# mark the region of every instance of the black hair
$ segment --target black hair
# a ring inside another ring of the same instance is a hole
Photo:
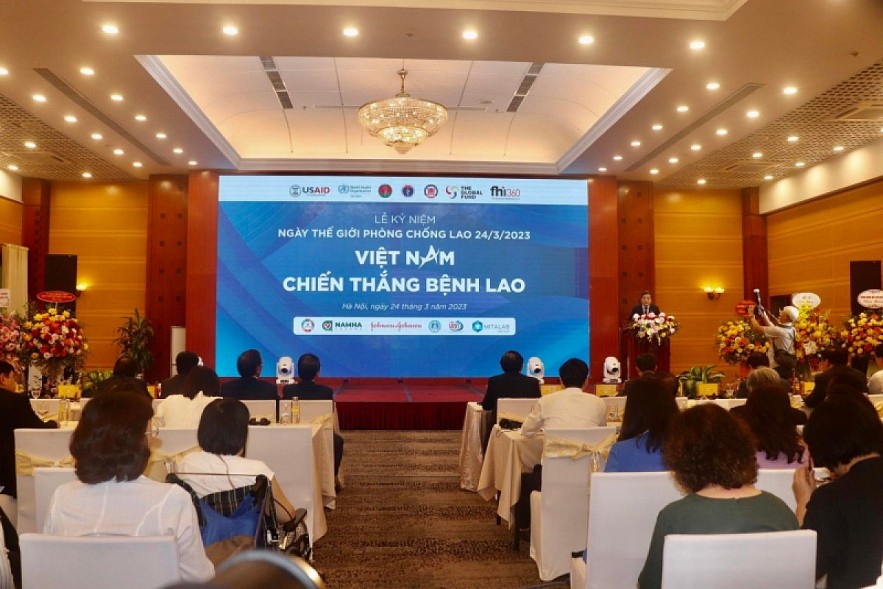
[[[255,349],[250,349],[241,353],[237,360],[237,370],[241,377],[259,376],[258,370],[262,365],[262,358],[260,352]]]
[[[813,410],[804,428],[803,435],[815,464],[830,469],[847,464],[855,458],[875,452],[883,454],[883,425],[873,405],[863,394],[846,394],[827,395],[825,400]]]
[[[516,373],[521,372],[524,364],[524,360],[521,354],[514,350],[509,350],[503,354],[500,360],[500,366],[505,373]]]
[[[300,377],[302,381],[312,382],[320,370],[320,361],[317,355],[310,353],[305,353],[299,357],[297,367],[298,376]]]
[[[248,434],[249,410],[243,402],[234,398],[220,398],[213,401],[206,406],[202,413],[197,432],[197,439],[200,446],[205,452],[222,455],[237,455],[245,448]]]
[[[559,370],[559,376],[562,384],[566,387],[576,387],[580,388],[584,385],[589,373],[588,366],[583,360],[576,358],[570,358],[562,364]]]

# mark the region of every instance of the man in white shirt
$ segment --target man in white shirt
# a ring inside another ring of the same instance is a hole
[[[606,426],[606,403],[595,395],[583,391],[589,372],[587,364],[580,359],[571,358],[559,367],[559,377],[565,389],[548,394],[540,399],[522,425],[520,434],[529,438],[545,428],[583,428]],[[535,490],[541,490],[542,472],[542,465],[535,465],[533,472],[522,474],[522,484],[520,496],[514,507],[517,529],[516,534],[523,538],[528,535],[530,524],[530,494]]]
[[[874,357],[875,363],[878,369],[871,377],[868,383],[868,388],[869,394],[883,394],[883,344],[878,344],[874,349]]]

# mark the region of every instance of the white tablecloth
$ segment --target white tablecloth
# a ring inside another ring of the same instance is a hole
[[[482,447],[482,439],[487,427],[491,427],[488,423],[490,412],[483,410],[480,404],[476,402],[469,402],[466,409],[463,427],[459,460],[460,485],[463,490],[477,491],[484,454]]]
[[[524,437],[517,431],[502,430],[495,424],[491,433],[478,484],[478,493],[486,500],[492,500],[499,491],[497,514],[508,522],[512,522],[511,509],[520,497],[521,483],[521,474],[532,471],[533,467],[541,462],[544,438],[541,434],[531,438]]]

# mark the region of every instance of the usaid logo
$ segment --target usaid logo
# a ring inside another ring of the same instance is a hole
[[[289,189],[289,193],[291,197],[296,197],[300,196],[301,192],[301,187],[298,185],[291,185]]]

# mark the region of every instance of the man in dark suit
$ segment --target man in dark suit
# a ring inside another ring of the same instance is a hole
[[[123,355],[116,360],[113,370],[112,376],[100,382],[91,390],[83,393],[83,397],[92,397],[112,391],[121,390],[125,390],[136,391],[140,394],[152,399],[153,398],[150,393],[145,382],[136,376],[138,372],[138,366],[130,357]]]
[[[656,315],[660,315],[660,310],[658,306],[654,305],[652,301],[652,293],[649,291],[642,291],[640,298],[640,303],[632,308],[628,318],[631,320],[636,315],[640,316],[652,313]]]
[[[299,357],[297,365],[297,373],[301,382],[284,386],[282,392],[282,399],[315,400],[333,400],[333,390],[329,387],[314,382],[320,371],[320,362],[318,356],[307,352]],[[342,460],[344,441],[341,435],[335,431],[334,436],[334,470],[336,482],[336,488],[340,489],[337,480],[340,464]]]
[[[260,352],[254,349],[249,349],[242,353],[237,360],[237,370],[241,377],[222,384],[220,390],[221,396],[236,398],[240,400],[275,400],[279,398],[275,384],[260,379],[263,364]]]
[[[824,371],[815,377],[813,390],[804,400],[804,404],[810,408],[816,408],[826,397],[829,386],[833,384],[846,385],[862,392],[867,392],[867,380],[864,374],[848,365],[848,351],[842,348],[829,347],[821,352],[820,368]]]
[[[160,388],[161,392],[161,398],[166,398],[170,396],[183,393],[183,384],[186,377],[189,373],[191,369],[199,364],[200,360],[199,356],[195,353],[190,351],[182,351],[177,354],[176,359],[176,370],[177,374],[161,382]]]
[[[627,396],[634,386],[636,381],[649,379],[656,377],[657,359],[652,353],[641,353],[635,359],[636,368],[638,375],[636,378],[627,380],[623,388],[616,396]]]
[[[17,389],[17,374],[15,369],[10,363],[0,360],[0,485],[2,489],[0,493],[17,498],[14,429],[29,428],[53,429],[59,427],[56,421],[43,422],[33,410],[26,394],[13,392]]]
[[[500,363],[503,373],[489,378],[486,393],[481,403],[482,408],[492,412],[491,423],[496,423],[497,402],[499,398],[541,398],[540,384],[537,379],[521,373],[524,363],[523,358],[519,352],[510,349],[501,356]]]

